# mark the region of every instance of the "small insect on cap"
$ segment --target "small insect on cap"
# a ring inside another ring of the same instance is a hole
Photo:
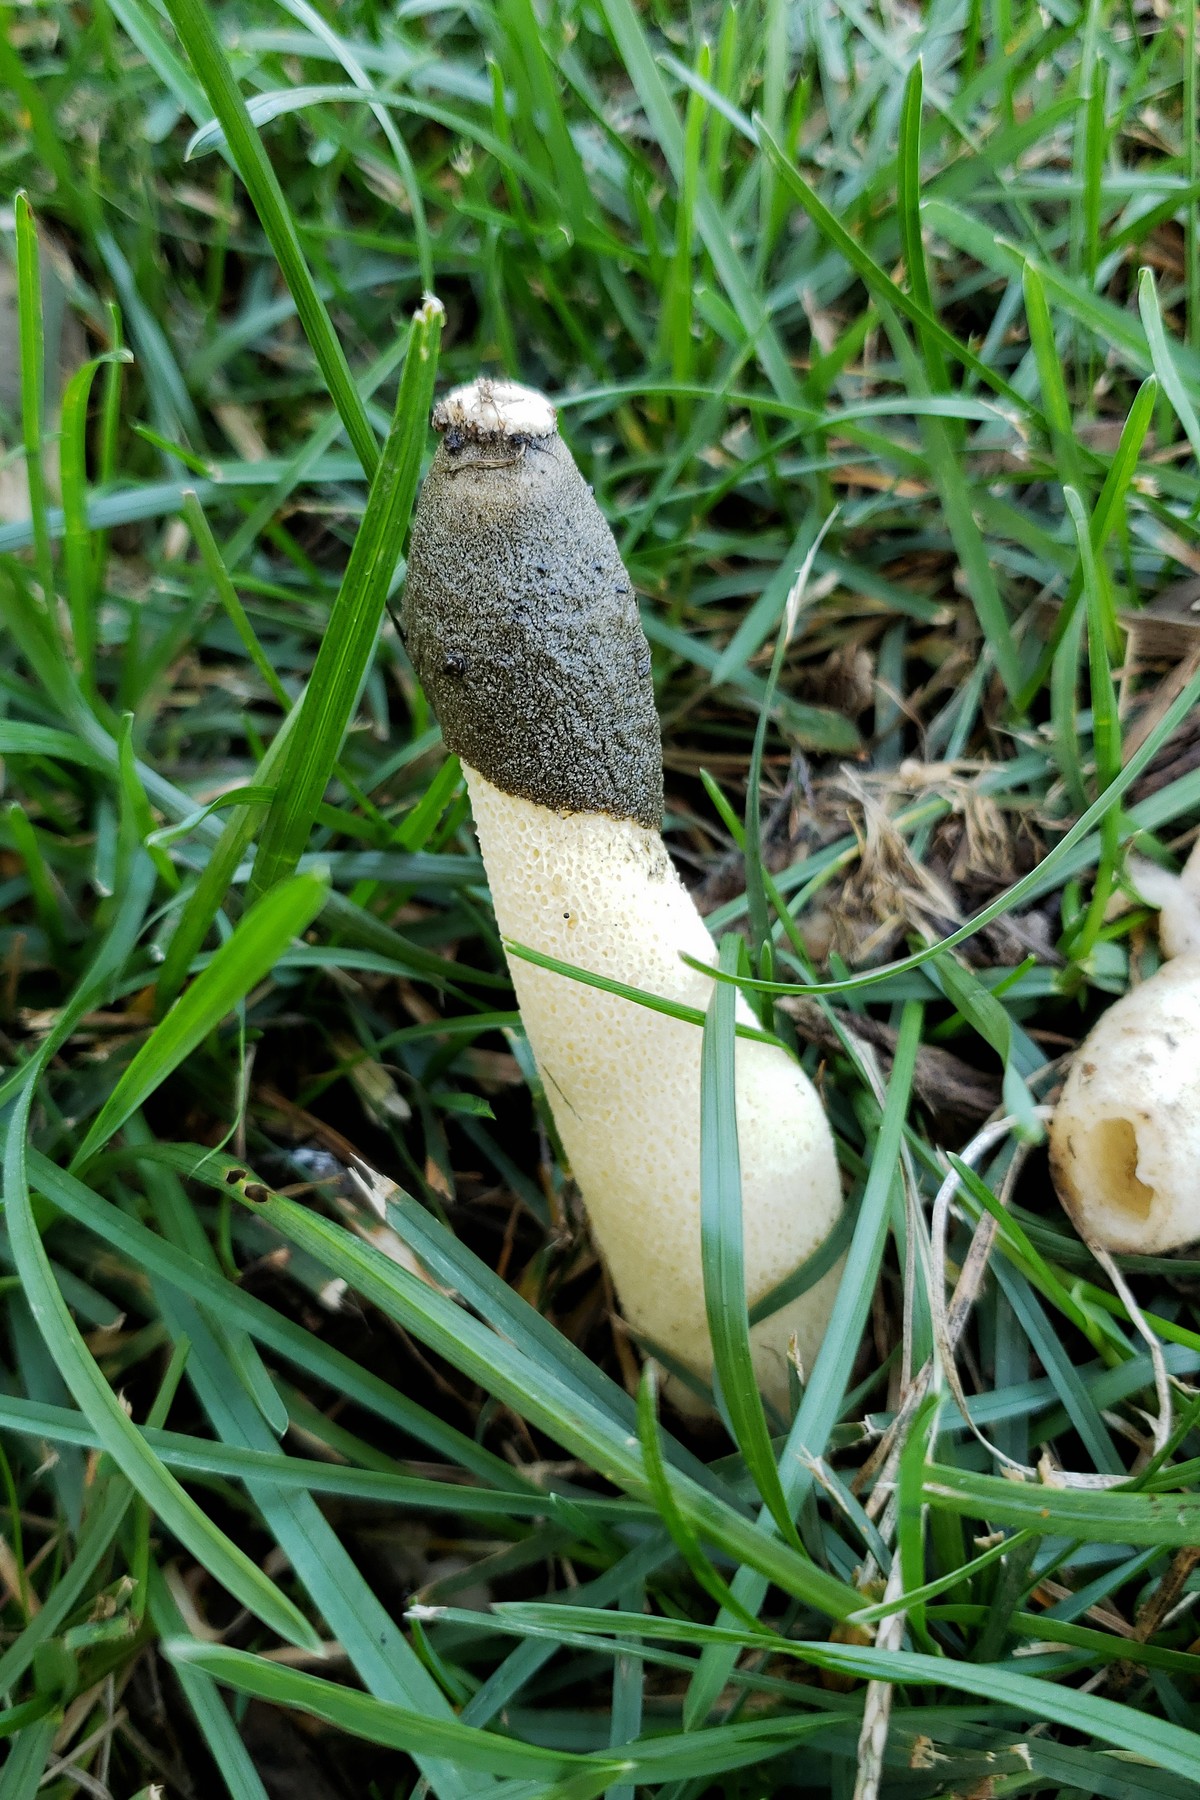
[[[460,444],[508,442],[519,444],[553,435],[557,428],[556,411],[543,394],[513,381],[481,377],[451,391],[434,408],[431,421],[433,428],[447,437],[448,447],[453,450],[455,438]]]
[[[431,422],[443,437],[414,509],[402,619],[409,655],[441,724],[446,745],[503,792],[560,812],[603,812],[658,829],[663,805],[661,746],[648,650],[633,589],[609,527],[557,430],[555,407],[540,393],[509,381],[482,377],[449,393],[435,408]]]

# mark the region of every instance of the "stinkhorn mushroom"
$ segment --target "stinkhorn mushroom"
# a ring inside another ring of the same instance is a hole
[[[1160,907],[1159,938],[1166,961],[1153,976],[1117,1000],[1101,1017],[1075,1056],[1050,1128],[1051,1171],[1059,1197],[1083,1236],[1117,1253],[1160,1254],[1200,1238],[1200,844],[1178,878],[1146,863],[1138,863],[1134,877],[1144,898]]]
[[[660,833],[663,798],[661,743],[647,646],[631,584],[611,532],[558,431],[555,410],[541,394],[513,383],[483,379],[452,392],[432,414],[442,439],[414,513],[403,612],[406,645],[450,748],[461,758],[499,929],[507,940],[658,996],[703,1009],[712,985],[682,954],[714,964],[714,944],[669,858]],[[517,958],[509,960],[521,1014],[563,1144],[625,1317],[635,1331],[705,1378],[713,1367],[701,1272],[699,1150],[701,1033],[695,1026]],[[820,1102],[805,1073],[782,1047],[739,1038],[735,1057],[747,1298],[752,1306],[821,1246],[842,1208],[832,1136]],[[802,1366],[811,1366],[833,1303],[833,1271],[750,1330],[755,1369],[764,1394],[780,1408],[787,1404],[789,1344],[794,1337]],[[739,1020],[754,1023],[739,997]]]

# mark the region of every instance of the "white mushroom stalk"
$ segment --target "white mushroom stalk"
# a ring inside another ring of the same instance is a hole
[[[1051,1170],[1060,1199],[1083,1235],[1111,1252],[1157,1255],[1200,1239],[1200,844],[1178,878],[1139,860],[1134,876],[1145,899],[1160,906],[1160,944],[1168,961],[1148,980],[1116,1001],[1101,1017],[1074,1058],[1050,1131]]]
[[[712,983],[681,957],[716,963],[713,943],[660,839],[663,764],[648,652],[631,585],[609,528],[557,431],[555,411],[542,396],[512,383],[482,380],[452,393],[433,413],[442,440],[414,515],[404,607],[405,637],[415,668],[441,720],[445,741],[462,759],[499,927],[506,939],[658,996],[703,1009]],[[525,1028],[597,1241],[630,1326],[707,1380],[713,1366],[701,1275],[699,1139],[701,1034],[697,1028],[513,957],[510,968]],[[818,1096],[798,1064],[780,1047],[738,1039],[736,1073],[747,1297],[751,1307],[820,1247],[841,1212],[842,1196],[832,1138]],[[786,1408],[790,1342],[809,1368],[828,1320],[837,1281],[834,1271],[750,1331],[756,1372],[766,1397]],[[739,998],[739,1020],[755,1022]]]

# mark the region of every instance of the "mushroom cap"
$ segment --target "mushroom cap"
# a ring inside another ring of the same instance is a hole
[[[519,384],[481,379],[449,394],[433,412],[443,437],[414,509],[401,615],[408,655],[440,721],[446,745],[505,792],[560,811],[609,813],[658,829],[663,805],[661,742],[648,646],[633,588],[609,526],[555,426],[555,410],[543,396]]]
[[[473,439],[525,439],[549,436],[557,430],[557,413],[546,397],[536,390],[507,379],[481,377],[455,388],[434,406],[431,423],[438,433],[457,431]]]
[[[1153,977],[1115,1002],[1100,1018],[1075,1057],[1050,1128],[1050,1169],[1061,1201],[1082,1234],[1117,1253],[1160,1254],[1200,1238],[1200,954],[1186,954],[1167,962]]]

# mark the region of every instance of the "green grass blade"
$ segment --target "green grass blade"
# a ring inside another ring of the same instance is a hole
[[[921,118],[923,99],[924,72],[922,59],[917,57],[906,82],[901,106],[897,160],[897,208],[907,270],[912,297],[922,316],[915,323],[933,389],[942,391],[949,390],[949,379],[942,347],[936,336],[925,329],[924,318],[937,318],[925,256],[920,213],[921,189]]]
[[[285,194],[247,112],[246,105],[218,37],[213,13],[199,0],[166,0],[167,11],[223,130],[234,164],[244,183],[296,304],[297,312],[351,442],[366,474],[373,477],[379,456],[378,443],[327,310],[316,289]]]
[[[161,965],[156,988],[156,1000],[160,1013],[166,1010],[182,988],[192,964],[234,880],[235,873],[249,847],[265,806],[260,802],[245,801],[232,812],[210,852],[201,873],[180,914]],[[260,782],[273,795],[277,772],[301,713],[299,706],[286,716],[257,769]]]
[[[701,1052],[700,1143],[701,1255],[705,1304],[712,1344],[718,1398],[745,1463],[784,1540],[800,1548],[782,1490],[755,1373],[747,1312],[735,1071],[735,988],[723,984],[715,987],[709,1001]],[[728,936],[721,945],[721,967],[736,970],[740,937]]]
[[[745,1619],[731,1590],[719,1574],[688,1521],[676,1503],[664,1457],[657,1408],[657,1377],[654,1363],[648,1360],[643,1367],[637,1402],[637,1431],[653,1506],[698,1583],[719,1606]],[[758,1631],[757,1621],[750,1621],[753,1630]]]
[[[1035,265],[1027,260],[1022,271],[1026,316],[1055,460],[1061,473],[1077,486],[1082,486],[1084,479],[1082,461],[1075,436],[1071,409],[1043,281]]]
[[[0,1777],[0,1800],[33,1800],[42,1784],[43,1774],[52,1757],[54,1739],[61,1723],[61,1715],[56,1711],[20,1728],[14,1737]]]
[[[81,1530],[76,1534],[73,1558],[69,1569],[62,1573],[40,1608],[0,1656],[0,1692],[11,1692],[35,1659],[40,1649],[59,1633],[64,1624],[86,1599],[89,1586],[118,1533],[135,1494],[123,1477],[110,1473],[108,1479],[92,1490]]]
[[[410,154],[386,107],[372,101],[371,110],[391,150],[404,185],[411,209],[422,283],[425,290],[431,293],[435,287],[433,246],[419,179]],[[306,0],[278,0],[279,4],[330,49],[357,87],[365,93],[373,94],[374,84],[349,45]]]
[[[133,361],[128,351],[118,351],[86,362],[69,380],[61,406],[61,479],[63,510],[63,550],[67,595],[77,665],[85,692],[95,691],[96,569],[87,517],[86,433],[88,406],[94,377],[101,367]]]
[[[175,1666],[175,1674],[231,1800],[268,1800],[267,1792],[254,1765],[242,1736],[210,1676],[180,1660]],[[154,1566],[150,1575],[149,1606],[151,1620],[160,1639],[174,1639],[185,1634],[185,1622],[159,1569]]]
[[[170,1660],[202,1671],[213,1679],[277,1705],[298,1708],[336,1728],[379,1745],[436,1758],[483,1775],[540,1775],[548,1779],[562,1776],[585,1760],[575,1754],[527,1744],[448,1719],[435,1719],[302,1672],[224,1646],[202,1644],[192,1638],[174,1638],[163,1647]],[[621,1774],[621,1762],[611,1758],[611,1776]]]
[[[37,228],[27,195],[21,191],[15,200],[21,408],[23,441],[35,551],[35,564],[45,606],[50,607],[54,590],[54,564],[48,521],[48,506],[43,448],[47,381],[39,249]]]
[[[822,1454],[841,1412],[865,1325],[886,1240],[924,1014],[921,1003],[905,1004],[883,1113],[856,1228],[839,1285],[834,1308],[779,1465],[788,1509],[797,1511],[813,1479],[806,1458]],[[703,1655],[684,1702],[684,1722],[690,1729],[703,1722],[719,1695],[736,1657],[728,1649],[714,1647]],[[748,1567],[740,1570],[731,1586],[740,1606],[755,1614],[768,1589],[760,1573]]]
[[[95,1119],[72,1163],[72,1169],[82,1169],[97,1151],[268,972],[292,939],[304,931],[321,908],[327,884],[314,874],[292,877],[252,907],[237,929],[134,1056]]]
[[[210,578],[226,613],[248,655],[268,688],[285,712],[290,709],[291,701],[282,683],[266,656],[247,616],[195,490],[190,488],[183,494],[183,513]]]
[[[1200,460],[1200,422],[1181,376],[1176,356],[1167,338],[1161,314],[1153,271],[1145,266],[1138,273],[1138,299],[1139,311],[1149,347],[1152,365],[1163,391],[1171,402],[1196,456]]]
[[[9,1239],[27,1300],[44,1340],[70,1392],[95,1429],[106,1451],[162,1522],[236,1599],[287,1641],[315,1649],[319,1640],[305,1618],[246,1554],[235,1546],[210,1520],[148,1448],[91,1355],[60,1292],[34,1218],[27,1176],[27,1130],[35,1082],[29,1081],[11,1113],[4,1138],[4,1188]]]
[[[376,1250],[276,1194],[264,1200],[246,1201],[259,1217],[290,1241],[310,1251],[323,1264],[459,1368],[639,1499],[647,1492],[644,1468],[634,1439],[598,1409],[588,1397],[542,1365],[535,1365],[507,1341]],[[842,1616],[853,1607],[854,1591],[780,1542],[757,1531],[745,1517],[683,1475],[673,1471],[678,1503],[699,1535],[743,1561],[769,1564],[769,1578],[832,1616]],[[245,1199],[237,1184],[229,1191]]]
[[[383,615],[417,485],[436,370],[438,343],[444,314],[440,303],[430,298],[415,313],[392,424],[343,580],[324,634],[305,696],[296,710],[302,715],[278,775],[276,796],[264,825],[249,890],[252,900],[292,872],[302,854],[360,694]]]
[[[60,1210],[151,1274],[161,1277],[316,1380],[332,1388],[484,1482],[502,1486],[523,1485],[510,1466],[358,1364],[258,1299],[229,1282],[129,1217],[35,1150],[30,1159],[36,1188]],[[178,1147],[155,1144],[152,1152],[182,1173],[203,1181],[209,1154],[192,1147],[176,1158],[163,1154]],[[234,1164],[217,1158],[211,1184],[221,1192],[228,1191],[224,1172]],[[149,1160],[151,1147],[138,1146],[136,1160]]]
[[[827,1723],[820,1714],[748,1721],[691,1734],[676,1733],[637,1740],[612,1751],[584,1754],[524,1743],[453,1721],[435,1721],[245,1652],[186,1638],[171,1640],[164,1648],[172,1661],[185,1661],[239,1691],[305,1711],[327,1723],[378,1744],[411,1751],[436,1749],[465,1769],[518,1776],[525,1774],[562,1781],[575,1771],[606,1772],[608,1782],[632,1775],[649,1784],[670,1779],[706,1777],[766,1759],[800,1742]]]
[[[1154,414],[1158,391],[1157,377],[1150,375],[1140,386],[1124,423],[1117,449],[1110,465],[1091,519],[1090,534],[1093,553],[1101,556],[1113,531],[1123,522],[1138,467],[1138,459]],[[1058,618],[1033,673],[1014,704],[1018,713],[1026,713],[1046,682],[1057,651],[1068,629],[1083,589],[1082,562],[1071,580]]]
[[[800,388],[785,350],[737,252],[735,238],[702,176],[697,173],[694,182],[694,208],[697,229],[741,325],[776,393],[783,399],[799,399]],[[678,190],[688,178],[684,132],[631,0],[601,0],[601,7]]]
[[[897,312],[914,324],[943,352],[1025,413],[1029,410],[1028,402],[1005,380],[967,348],[897,284],[845,228],[796,169],[760,119],[755,121],[759,142],[765,154],[772,160],[795,199],[800,203],[821,235],[834,246],[876,296],[890,304]]]

